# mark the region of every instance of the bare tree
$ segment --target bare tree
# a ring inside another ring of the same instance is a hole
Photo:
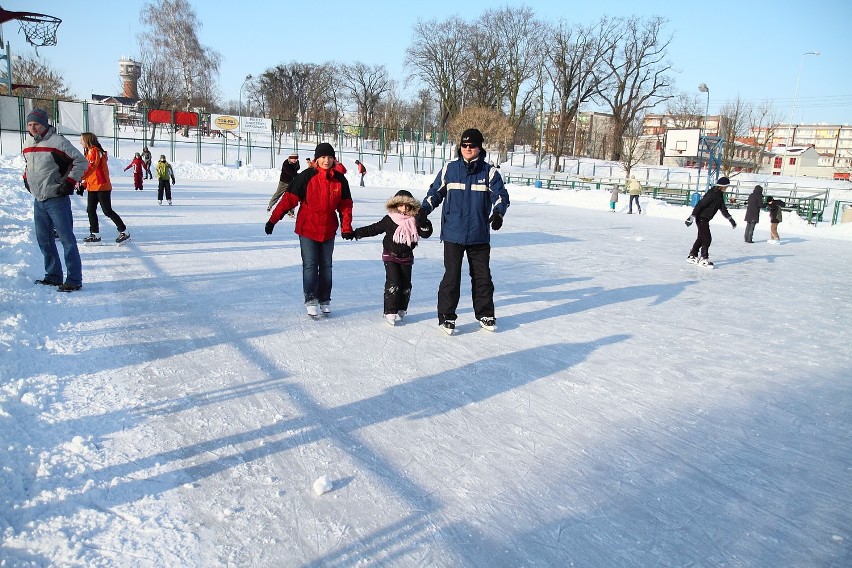
[[[672,97],[669,92],[670,80],[666,74],[671,68],[671,64],[665,61],[672,36],[662,37],[662,30],[665,20],[658,16],[642,19],[635,16],[627,19],[619,19],[620,38],[604,60],[611,73],[598,92],[598,97],[608,105],[612,116],[612,131],[610,159],[618,161],[621,157],[623,134],[635,118],[659,103]]]
[[[498,154],[494,159],[499,159],[499,154],[505,152],[512,139],[514,127],[507,117],[495,109],[480,107],[467,107],[463,111],[450,120],[447,127],[450,141],[458,141],[463,131],[469,128],[477,128],[482,132],[487,148],[497,150]]]
[[[751,165],[752,171],[757,172],[763,165],[763,157],[768,151],[774,137],[775,132],[783,119],[781,112],[774,108],[771,102],[767,101],[752,109],[751,127],[750,132],[759,134],[753,137],[753,146],[750,151]]]
[[[425,22],[419,19],[414,26],[412,43],[406,50],[406,64],[413,69],[413,75],[417,77],[437,94],[442,115],[447,112],[451,116],[457,115],[462,106],[462,95],[469,68],[465,63],[465,59],[471,57],[468,48],[472,43],[468,25],[457,16],[444,21],[432,20]]]
[[[168,62],[164,53],[153,49],[145,42],[140,39],[140,55],[139,60],[142,70],[138,83],[138,92],[141,105],[146,108],[161,109],[173,109],[177,103],[177,99],[174,95],[174,85],[179,79],[175,69]],[[156,124],[152,124],[148,146],[153,147],[155,142]]]
[[[553,162],[558,166],[560,157],[566,154],[566,141],[574,138],[575,124],[580,105],[590,100],[600,89],[602,81],[606,80],[611,72],[605,64],[605,55],[611,52],[616,39],[614,21],[603,18],[593,26],[575,25],[562,21],[553,29],[543,33],[551,38],[545,56],[547,73],[553,89],[553,96],[550,116],[551,123],[547,129],[551,152],[557,158]]]
[[[494,59],[495,69],[493,73],[494,79],[491,83],[497,108],[505,114],[513,127],[514,134],[535,105],[536,94],[541,88],[542,79],[543,45],[541,31],[545,26],[543,22],[536,19],[533,11],[528,7],[505,7],[488,16],[486,20],[491,24],[488,33],[494,37],[497,48]]]
[[[190,3],[186,0],[156,0],[156,2],[144,4],[140,13],[140,21],[150,29],[140,34],[140,41],[150,50],[156,53],[159,60],[179,77],[179,103],[186,111],[190,111],[194,102],[208,100],[206,92],[214,82],[213,77],[218,74],[221,57],[219,53],[201,44],[196,33],[201,25]],[[143,68],[143,73],[162,73],[166,71],[161,68],[150,68]]]
[[[720,108],[720,136],[723,140],[721,160],[721,170],[724,175],[730,175],[737,163],[738,142],[737,138],[747,136],[751,125],[751,119],[752,109],[751,104],[743,100],[738,96],[736,100],[727,103]]]
[[[672,120],[672,128],[677,129],[700,128],[703,120],[703,114],[705,109],[700,96],[682,91],[678,91],[667,101],[666,108],[666,114],[670,116]]]
[[[29,55],[21,58],[13,57],[11,65],[13,89],[12,94],[37,99],[48,99],[71,100],[73,97],[61,74],[54,70],[46,60],[42,60],[33,55]],[[0,85],[0,94],[9,95],[5,82]],[[15,88],[14,85],[31,85],[32,87],[21,87]]]
[[[359,123],[369,130],[373,125],[377,118],[376,112],[383,97],[391,88],[392,82],[389,78],[387,70],[383,65],[369,66],[361,61],[341,68],[342,87],[348,94],[351,101],[355,104]]]
[[[635,116],[624,131],[622,144],[621,161],[623,167],[625,171],[625,178],[629,177],[634,166],[644,161],[648,148],[646,143],[647,139],[656,141],[656,138],[643,136],[643,117]]]

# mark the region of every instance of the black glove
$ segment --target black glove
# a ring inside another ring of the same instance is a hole
[[[69,196],[73,194],[75,190],[76,183],[71,179],[66,179],[60,189],[60,195],[65,196]]]
[[[84,194],[85,188],[86,190],[84,183],[83,185],[82,183],[77,186],[76,193],[78,196],[82,196]]]
[[[174,178],[171,179],[171,184],[174,185],[176,184],[176,182]]]
[[[734,229],[735,229],[737,225],[735,221],[732,217],[729,217],[729,221]]]
[[[501,215],[495,211],[489,219],[491,226],[491,230],[497,231],[501,228],[503,223],[503,219]]]
[[[691,226],[695,219],[695,217],[691,215],[686,219],[685,224],[687,227]]]
[[[354,232],[342,232],[341,235],[344,240],[351,240],[355,239],[356,233]]]
[[[264,230],[267,235],[271,235],[273,231],[275,225],[271,222],[266,222]]]

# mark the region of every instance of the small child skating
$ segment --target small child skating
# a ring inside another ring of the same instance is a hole
[[[384,316],[388,324],[392,326],[403,319],[407,312],[412,286],[413,249],[417,246],[419,238],[428,238],[433,232],[432,223],[424,217],[418,222],[417,214],[420,209],[420,204],[409,191],[401,190],[386,202],[387,214],[379,222],[356,229],[353,237],[357,239],[374,236],[384,233],[382,258],[386,274],[384,289]]]
[[[171,185],[175,184],[175,179],[172,167],[166,160],[165,155],[161,155],[156,167],[156,171],[158,182],[158,201],[159,205],[163,204],[164,193],[168,204],[172,206]]]
[[[611,191],[610,200],[609,207],[610,205],[610,211],[614,213],[619,197],[619,190],[617,186],[614,186]]]
[[[130,163],[124,170],[125,171],[133,167],[134,185],[135,190],[143,191],[143,171],[145,167],[142,159],[140,153],[136,153],[133,159]]]

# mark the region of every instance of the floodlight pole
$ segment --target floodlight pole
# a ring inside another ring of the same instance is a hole
[[[541,182],[541,172],[543,151],[544,129],[544,90],[543,87],[541,91],[540,106],[540,140],[538,156],[538,181]]]
[[[7,40],[5,48],[5,54],[0,57],[0,59],[6,59],[6,73],[5,82],[7,86],[7,95],[12,97],[12,81],[11,58],[10,45]]]
[[[698,174],[696,184],[696,191],[699,191],[700,187],[700,177],[702,166],[702,153],[705,142],[704,138],[706,134],[706,125],[709,112],[709,89],[705,83],[699,83],[698,90],[707,94],[707,99],[703,123],[702,124],[702,128],[700,129],[698,155],[699,162],[698,167]],[[708,163],[708,172],[709,170],[709,161]]]
[[[248,74],[242,84],[239,91],[238,112],[238,129],[237,127],[238,144],[237,167],[241,167],[240,153],[241,145],[242,121],[242,115],[241,117],[242,109],[242,91],[245,85],[245,83],[252,79],[252,75]]]
[[[810,51],[802,54],[799,69],[797,76],[796,83],[790,116],[787,144],[787,151],[791,147],[794,142],[793,126],[794,114],[798,95],[801,72],[802,72],[805,56],[810,55],[820,56],[820,51]]]

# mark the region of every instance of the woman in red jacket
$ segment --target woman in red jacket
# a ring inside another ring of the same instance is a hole
[[[344,238],[354,236],[352,225],[352,200],[348,182],[344,175],[335,170],[335,151],[329,143],[321,143],[315,148],[314,167],[307,168],[295,178],[281,197],[265,226],[266,235],[271,234],[275,225],[287,211],[299,206],[295,227],[295,231],[299,236],[303,268],[303,288],[305,304],[308,315],[312,317],[331,314],[330,304],[332,285],[332,260],[335,237],[340,221]]]
[[[83,132],[81,136],[81,141],[88,164],[87,168],[80,183],[81,189],[77,190],[82,196],[82,189],[88,190],[87,210],[90,226],[90,236],[82,239],[86,242],[100,242],[99,229],[99,222],[97,214],[97,207],[99,203],[103,213],[114,222],[119,232],[116,242],[120,243],[130,238],[126,225],[118,214],[112,209],[111,200],[112,187],[107,164],[107,154],[100,144],[96,135],[90,132]]]

